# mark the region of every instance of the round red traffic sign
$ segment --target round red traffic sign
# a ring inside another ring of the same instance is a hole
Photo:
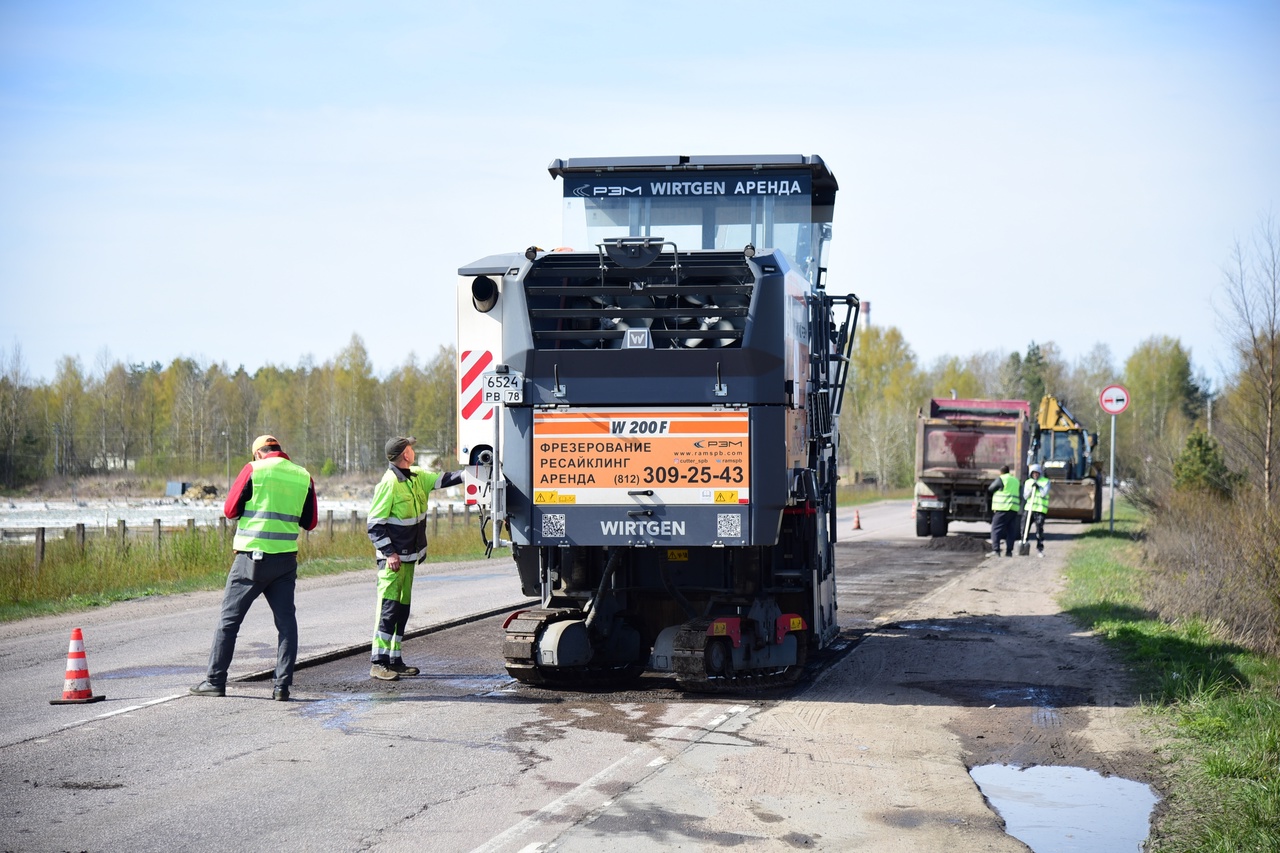
[[[1099,397],[1100,405],[1104,412],[1113,415],[1119,414],[1126,410],[1129,403],[1129,394],[1124,386],[1116,384],[1105,387]]]

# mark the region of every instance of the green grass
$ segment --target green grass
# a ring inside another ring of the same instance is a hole
[[[899,500],[912,498],[914,493],[912,487],[889,489],[882,491],[873,486],[869,487],[850,485],[838,486],[837,493],[837,506],[848,506],[863,505],[883,500]]]
[[[151,538],[132,538],[122,547],[117,538],[89,538],[82,554],[73,540],[57,539],[46,543],[45,560],[37,571],[34,567],[34,545],[7,544],[0,548],[0,622],[76,611],[142,597],[222,588],[231,560],[230,541],[212,527],[163,535],[159,549]],[[299,577],[308,577],[371,569],[374,563],[370,541],[362,531],[336,530],[332,539],[321,532],[314,532],[300,542]],[[481,558],[485,553],[476,526],[460,524],[431,536],[427,562]]]
[[[1124,657],[1135,677],[1145,707],[1155,723],[1168,773],[1164,802],[1147,849],[1169,853],[1196,851],[1280,851],[1280,662],[1222,641],[1204,621],[1168,621],[1144,607],[1142,591],[1146,580],[1133,539],[1140,533],[1140,517],[1131,507],[1118,505],[1116,531],[1111,534],[1102,523],[1089,530],[1070,555],[1062,605],[1079,623],[1095,631]]]

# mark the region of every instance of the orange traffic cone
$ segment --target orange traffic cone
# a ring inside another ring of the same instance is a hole
[[[862,529],[860,521],[860,514],[858,510],[855,510],[855,513],[853,521],[853,530],[860,530]]]
[[[105,700],[105,695],[93,695],[90,685],[90,679],[84,647],[82,632],[81,628],[73,628],[71,634],[67,658],[64,689],[61,699],[50,700],[50,704],[85,704]]]

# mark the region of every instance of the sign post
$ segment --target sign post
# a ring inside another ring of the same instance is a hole
[[[1112,384],[1103,389],[1099,396],[1099,402],[1103,411],[1111,415],[1110,463],[1109,478],[1109,531],[1114,533],[1114,499],[1116,484],[1114,471],[1115,467],[1115,448],[1116,416],[1126,410],[1129,404],[1130,398],[1126,388],[1119,384]]]

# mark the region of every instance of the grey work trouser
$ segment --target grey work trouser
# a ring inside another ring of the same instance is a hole
[[[260,560],[253,560],[249,553],[237,552],[227,578],[221,613],[215,632],[206,679],[213,685],[225,687],[229,667],[234,652],[238,631],[251,605],[259,594],[263,594],[272,610],[278,635],[277,660],[273,684],[278,688],[291,686],[297,653],[298,637],[294,600],[297,575],[297,553],[264,554]]]
[[[1014,544],[1017,540],[1020,532],[1018,528],[1020,514],[1016,511],[995,511],[993,516],[991,534],[991,547],[993,552],[998,554],[1001,549],[1001,542],[1007,543],[1006,555],[1011,556],[1014,550]]]

